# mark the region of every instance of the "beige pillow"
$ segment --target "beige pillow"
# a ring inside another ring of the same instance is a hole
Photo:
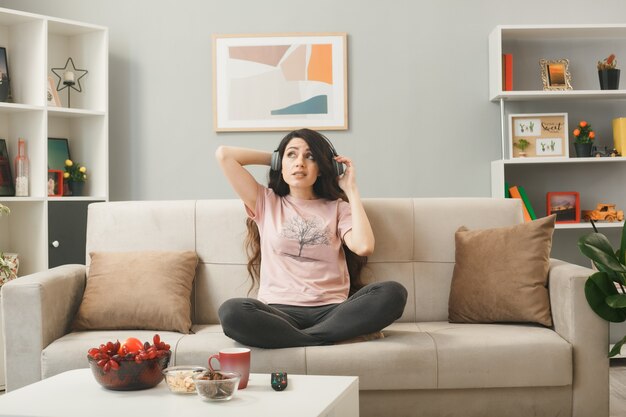
[[[161,252],[90,252],[91,262],[83,298],[73,324],[73,330],[140,329],[146,329],[189,333],[191,326],[191,306],[190,297],[198,259],[195,251]]]
[[[547,284],[552,237],[555,221],[555,215],[509,227],[471,231],[464,227],[459,228],[455,234],[456,250],[455,258],[456,262],[453,273],[449,302],[449,322],[481,323],[506,322],[530,322],[551,326],[552,322]]]

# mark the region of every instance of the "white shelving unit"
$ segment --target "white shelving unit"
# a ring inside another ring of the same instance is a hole
[[[20,276],[48,269],[52,241],[57,239],[50,234],[50,211],[54,205],[72,202],[106,201],[109,197],[108,170],[108,29],[104,27],[46,16],[0,8],[0,46],[6,48],[13,102],[0,102],[0,138],[6,139],[10,158],[14,159],[17,154],[18,137],[26,139],[30,168],[28,197],[0,196],[0,202],[11,209],[11,215],[0,217],[0,251],[18,253],[20,257]],[[48,197],[47,192],[47,137],[68,137],[72,159],[89,168],[84,197]],[[48,75],[57,80],[50,68],[63,67],[70,56],[78,68],[89,70],[81,80],[82,92],[71,91],[71,108],[67,108],[67,91],[59,92],[61,107],[47,106]],[[0,390],[4,388],[4,362],[0,359]],[[4,356],[0,343],[0,358]]]
[[[618,209],[626,210],[626,194],[623,189],[626,176],[626,158],[576,158],[571,137],[569,142],[571,158],[521,158],[509,159],[509,137],[508,114],[567,112],[570,131],[581,120],[588,120],[596,132],[598,146],[613,148],[612,119],[626,116],[626,90],[600,90],[596,65],[598,61],[613,53],[626,60],[626,25],[524,25],[520,26],[498,26],[489,35],[489,96],[491,101],[499,104],[501,117],[502,158],[491,163],[491,192],[493,197],[504,197],[505,181],[511,185],[523,185],[538,216],[546,215],[546,193],[550,191],[579,191],[581,209],[592,209],[600,202],[617,204]],[[539,59],[557,59],[568,58],[574,90],[562,91],[543,91]],[[502,53],[513,54],[513,91],[502,91]],[[592,229],[589,223],[575,224],[557,224],[558,229]],[[601,228],[609,229],[623,227],[623,222],[598,224]],[[575,241],[561,242],[555,234],[555,244],[575,245]],[[622,79],[622,89],[626,84],[626,79]]]

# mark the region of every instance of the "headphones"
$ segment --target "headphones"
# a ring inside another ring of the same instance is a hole
[[[325,140],[329,147],[331,151],[332,155],[332,163],[334,172],[336,176],[341,176],[344,172],[344,168],[343,164],[335,160],[334,157],[338,156],[338,155],[334,147],[328,138],[321,134],[319,135]],[[278,148],[271,154],[271,162],[270,166],[272,171],[281,171],[281,160]]]

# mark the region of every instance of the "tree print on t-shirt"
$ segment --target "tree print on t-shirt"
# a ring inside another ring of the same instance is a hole
[[[320,219],[313,217],[314,218],[305,219],[299,216],[294,216],[284,223],[282,227],[281,236],[287,239],[298,241],[299,249],[298,254],[290,254],[284,253],[285,255],[304,260],[309,259],[301,256],[303,248],[306,246],[329,245],[330,241],[330,232],[328,227],[324,227],[324,223]]]

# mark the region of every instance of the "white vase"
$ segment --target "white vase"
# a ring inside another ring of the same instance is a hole
[[[0,284],[3,284],[7,282],[16,278],[18,273],[19,265],[19,257],[17,253],[2,253],[3,260],[8,263],[10,272],[9,271],[8,275],[4,272],[0,271]]]

